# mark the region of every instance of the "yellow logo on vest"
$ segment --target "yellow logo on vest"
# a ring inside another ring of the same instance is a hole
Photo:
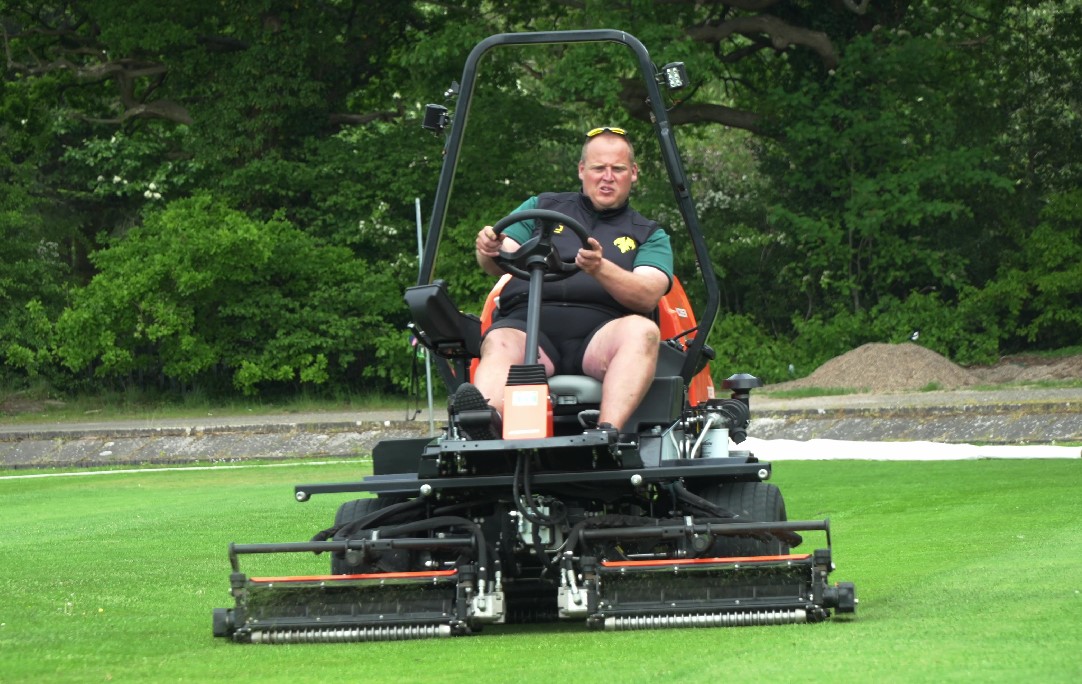
[[[565,224],[558,224],[556,228],[553,230],[553,234],[562,234],[565,228]]]
[[[622,236],[614,240],[613,244],[620,249],[620,253],[626,253],[637,248],[637,244],[633,239],[627,236]]]

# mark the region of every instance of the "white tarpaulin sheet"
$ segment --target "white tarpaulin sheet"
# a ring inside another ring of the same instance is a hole
[[[1042,459],[1082,458],[1082,446],[1022,445],[981,445],[928,442],[878,442],[813,439],[805,441],[775,439],[767,440],[750,437],[740,445],[730,445],[730,449],[749,450],[758,458],[765,461],[800,460],[875,460],[894,461],[917,460]]]

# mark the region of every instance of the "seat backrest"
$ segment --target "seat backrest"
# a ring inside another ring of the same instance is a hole
[[[672,286],[659,302],[657,316],[662,342],[662,347],[656,377],[678,374],[685,358],[685,350],[698,333],[698,324],[686,293],[679,279],[674,276]],[[710,372],[709,364],[704,364],[702,368],[693,376],[687,388],[687,400],[692,407],[715,397],[714,386]],[[670,352],[678,352],[676,356]],[[679,364],[673,369],[675,363]]]

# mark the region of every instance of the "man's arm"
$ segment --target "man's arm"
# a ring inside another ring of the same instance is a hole
[[[604,258],[601,245],[593,238],[588,238],[591,249],[581,248],[576,257],[576,263],[581,269],[597,279],[609,294],[625,307],[640,313],[649,314],[656,308],[661,297],[669,290],[670,284],[669,276],[661,270],[653,266],[639,266],[629,271]]]

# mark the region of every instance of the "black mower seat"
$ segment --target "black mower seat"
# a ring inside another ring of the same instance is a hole
[[[631,416],[625,428],[626,432],[638,432],[649,427],[668,425],[679,418],[683,405],[685,390],[682,378],[678,376],[661,376],[654,379],[646,396]],[[578,414],[585,410],[597,410],[600,406],[602,391],[602,383],[588,376],[570,375],[556,375],[548,379],[549,388],[553,401],[553,411],[555,423],[571,425],[573,431],[578,423]]]
[[[548,378],[549,389],[556,406],[565,405],[585,405],[600,404],[602,395],[602,382],[588,376],[576,375],[555,375]]]

